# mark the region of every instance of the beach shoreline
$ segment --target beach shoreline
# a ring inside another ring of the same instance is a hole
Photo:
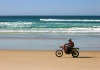
[[[59,49],[59,46],[61,46],[69,42],[67,41],[70,37],[71,38],[75,45],[74,47],[79,48],[81,50],[100,50],[100,45],[99,47],[100,43],[99,44],[100,40],[100,36],[98,35],[42,35],[26,34],[0,34],[0,49],[3,50],[55,50]]]

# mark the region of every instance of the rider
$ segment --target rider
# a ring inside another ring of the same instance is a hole
[[[66,48],[65,51],[67,51],[69,54],[71,50],[71,48],[75,47],[74,46],[74,42],[70,39],[68,39],[68,41],[69,43],[64,44],[64,46],[62,47]]]

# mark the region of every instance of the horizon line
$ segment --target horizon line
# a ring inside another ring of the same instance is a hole
[[[100,15],[0,15],[1,16],[100,16]]]

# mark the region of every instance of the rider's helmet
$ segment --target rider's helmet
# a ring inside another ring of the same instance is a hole
[[[70,37],[68,40],[68,41],[72,41]]]

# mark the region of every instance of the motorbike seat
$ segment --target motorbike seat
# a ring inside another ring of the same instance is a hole
[[[78,49],[79,51],[79,48],[71,48],[74,49]]]

